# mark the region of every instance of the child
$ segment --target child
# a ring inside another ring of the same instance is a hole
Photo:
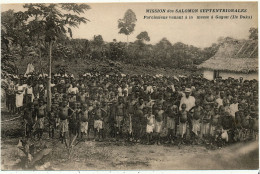
[[[145,105],[144,106],[144,102],[143,98],[140,97],[139,100],[140,101],[136,103],[135,108],[136,106],[135,114],[133,116],[132,120],[133,132],[133,136],[135,140],[135,141],[139,143],[140,142],[140,138],[141,124],[141,119],[143,116],[143,109]]]
[[[103,137],[104,137],[103,134],[103,124],[104,112],[105,111],[101,110],[100,103],[96,103],[95,115],[94,126],[94,137],[95,139],[93,140],[96,140],[96,133],[98,133],[98,141],[102,141]]]
[[[31,138],[33,129],[34,121],[35,117],[35,113],[34,104],[31,102],[27,104],[27,108],[25,109],[23,117],[25,125],[25,137],[30,138]]]
[[[87,134],[88,132],[88,111],[86,106],[83,106],[83,112],[82,116],[80,120],[80,124],[81,138],[83,141],[83,136]]]
[[[80,130],[80,123],[82,115],[83,114],[81,108],[81,104],[82,103],[78,102],[76,104],[76,111],[75,109],[76,117],[76,131],[78,135],[79,135],[81,131]]]
[[[140,122],[140,136],[141,140],[144,140],[145,138],[146,133],[147,121],[147,116],[149,111],[148,108],[144,107],[143,110],[143,117],[141,117]]]
[[[186,136],[187,123],[188,119],[188,112],[186,110],[186,104],[183,103],[181,106],[181,110],[179,115],[180,119],[179,118],[180,122],[179,129],[180,129],[181,143],[184,144],[184,141],[183,141]]]
[[[203,109],[200,105],[199,101],[197,99],[195,102],[195,106],[191,109],[192,115],[191,122],[192,120],[192,133],[193,141],[196,145],[198,142],[200,134],[201,120],[203,116]]]
[[[163,121],[163,117],[164,111],[162,109],[162,105],[160,104],[156,105],[158,106],[158,113],[156,110],[155,115],[155,125],[156,141],[157,145],[160,145],[160,138],[161,134],[160,136],[162,129]]]
[[[67,144],[66,137],[67,139],[68,125],[68,120],[69,114],[70,116],[72,114],[72,110],[67,106],[67,101],[63,101],[62,104],[62,105],[59,109],[60,125],[60,133],[62,144],[64,141],[66,145]]]
[[[125,104],[123,102],[123,98],[120,96],[118,99],[118,104],[116,106],[116,118],[115,116],[116,124],[116,134],[117,138],[116,136],[117,139],[119,135],[120,134],[122,133],[122,127],[123,121],[125,117]]]
[[[88,132],[87,130],[88,138],[89,139],[90,130],[92,130],[94,133],[94,120],[95,114],[93,105],[91,101],[90,101],[88,109]]]
[[[250,122],[251,118],[248,110],[246,110],[248,109],[244,110],[244,114],[242,116],[242,120],[241,118],[242,122],[243,138],[244,141],[249,139],[249,137],[250,131],[249,133],[250,126]]]
[[[213,142],[215,140],[217,135],[216,132],[216,131],[219,126],[219,117],[220,117],[219,113],[218,108],[215,108],[214,110],[214,114],[211,119],[210,124],[210,134]]]
[[[37,123],[36,121],[37,129],[37,134],[39,139],[41,139],[43,134],[44,125],[46,114],[46,106],[44,105],[42,100],[39,101],[39,106],[37,110]]]
[[[214,115],[211,107],[210,104],[207,103],[205,107],[205,112],[202,119],[201,130],[201,134],[204,139],[205,139],[209,138],[210,132],[210,121],[213,115]]]
[[[222,127],[222,134],[221,136],[224,141],[225,139],[225,142],[230,142],[232,139],[233,138],[231,134],[229,133],[233,130],[234,126],[234,121],[232,116],[227,112],[225,112],[225,110],[224,106],[220,106],[220,123]]]
[[[239,104],[238,106],[238,110],[239,111],[235,112],[235,124],[237,135],[236,141],[238,141],[242,140],[243,135],[242,130],[242,121],[243,113],[243,109],[241,104]]]
[[[109,120],[108,115],[110,114],[109,111],[109,110],[106,100],[102,100],[101,105],[101,109],[103,114],[102,119],[103,117],[103,139],[106,139],[109,131]]]
[[[68,119],[69,121],[69,137],[70,137],[74,136],[72,134],[76,135],[77,131],[77,120],[76,107],[76,103],[70,102],[69,101],[69,106],[73,112],[72,111],[72,115],[71,113],[68,118],[70,119]]]
[[[132,93],[129,97],[130,98],[126,106],[126,116],[127,114],[126,120],[128,127],[129,125],[128,130],[128,139],[131,143],[132,139],[132,135],[133,131],[132,124],[132,119],[135,111],[135,107],[136,101],[135,101]]]
[[[84,88],[83,87],[80,91],[80,97],[79,95],[80,101],[81,103],[85,103],[86,101],[87,96],[88,97],[86,93],[86,89]]]
[[[147,145],[151,144],[153,129],[154,131],[155,123],[154,125],[155,121],[155,117],[152,113],[152,108],[149,108],[148,114],[146,115],[147,121],[146,131],[147,135]]]
[[[258,123],[259,123],[258,119],[258,115],[256,113],[258,111],[256,111],[253,113],[251,113],[252,117],[252,128],[253,140],[259,140],[257,139],[258,137],[258,128],[259,130],[258,126],[259,128]]]
[[[170,109],[167,109],[167,122],[168,134],[167,138],[168,136],[168,140],[172,145],[173,143],[173,139],[175,135],[176,123],[175,125],[178,115],[178,107],[175,105],[172,106],[168,108]]]
[[[115,138],[116,131],[115,128],[115,123],[116,107],[116,102],[112,101],[110,101],[109,104],[109,114],[108,121],[110,133],[110,137]]]
[[[54,137],[54,132],[56,121],[57,112],[56,107],[52,105],[51,108],[51,110],[48,115],[49,127],[49,137],[53,139]]]

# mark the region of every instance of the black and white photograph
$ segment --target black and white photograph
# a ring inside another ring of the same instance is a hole
[[[1,3],[1,171],[67,171],[112,170],[116,171],[145,170],[259,170],[259,125],[258,40],[258,1],[220,2],[209,2],[133,2],[31,3]]]

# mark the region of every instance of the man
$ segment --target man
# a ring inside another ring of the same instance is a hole
[[[192,131],[192,125],[189,113],[191,109],[195,106],[195,99],[194,97],[190,95],[191,91],[191,89],[189,88],[185,88],[184,95],[181,99],[179,107],[179,110],[182,110],[181,106],[184,104],[186,105],[185,111],[186,109],[188,116],[188,124],[187,133],[189,136]]]
[[[194,97],[190,95],[191,91],[191,90],[190,88],[186,88],[185,91],[185,96],[182,97],[180,102],[179,109],[180,111],[181,109],[182,104],[186,104],[186,111],[187,111],[189,112],[191,108],[195,106],[195,99]]]
[[[232,104],[230,106],[230,113],[233,118],[235,118],[235,114],[238,110],[238,103],[236,98],[233,98],[231,101]]]

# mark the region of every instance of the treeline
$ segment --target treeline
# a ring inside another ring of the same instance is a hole
[[[199,64],[211,57],[216,53],[220,44],[212,44],[212,46],[203,49],[190,45],[179,42],[173,44],[165,38],[161,39],[158,43],[154,45],[146,43],[138,38],[135,42],[125,43],[127,42],[117,42],[114,38],[113,42],[104,42],[102,36],[98,35],[99,36],[94,36],[92,40],[82,39],[69,39],[67,38],[62,40],[60,39],[58,43],[54,49],[54,57],[58,59],[66,59],[70,60],[81,59],[91,59],[95,60],[98,59],[102,60],[109,59],[115,61],[120,61],[126,63],[142,66],[162,67],[181,68],[186,68],[194,66]]]

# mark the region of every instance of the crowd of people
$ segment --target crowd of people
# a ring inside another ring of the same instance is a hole
[[[51,85],[51,107],[47,109],[47,75],[31,74],[26,77],[22,75],[18,77],[9,78],[6,93],[6,105],[10,112],[22,115],[25,129],[24,135],[28,138],[42,139],[45,133],[51,138],[59,138],[63,143],[72,135],[77,135],[78,139],[85,141],[127,141],[135,143],[155,144],[168,143],[189,144],[218,143],[230,143],[255,139],[258,137],[258,80],[228,79],[217,78],[211,81],[197,75],[174,77],[143,75],[135,75],[116,73],[87,73],[75,78],[72,74],[64,73],[52,74]]]

